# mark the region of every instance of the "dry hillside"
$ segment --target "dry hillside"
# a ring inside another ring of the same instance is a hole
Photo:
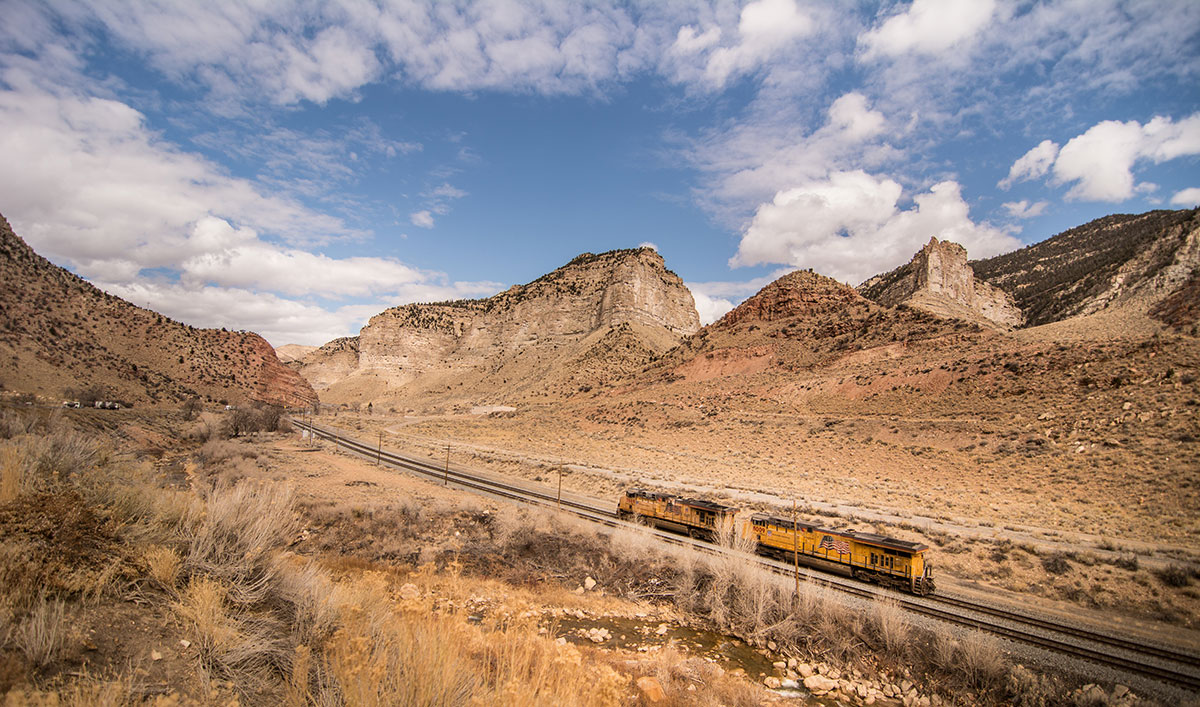
[[[82,390],[133,403],[174,402],[195,396],[210,400],[256,400],[291,405],[316,397],[310,386],[299,375],[279,362],[272,347],[255,333],[193,328],[105,293],[80,278],[37,255],[0,216],[0,359],[0,384],[7,389],[55,398],[76,397]]]

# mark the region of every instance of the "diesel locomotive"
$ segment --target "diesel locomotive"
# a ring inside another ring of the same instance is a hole
[[[618,517],[687,535],[708,542],[715,542],[722,532],[739,532],[753,541],[758,554],[783,560],[792,560],[794,556],[810,565],[828,563],[847,569],[853,577],[920,595],[933,594],[935,587],[931,566],[925,556],[929,549],[926,545],[870,533],[829,529],[783,517],[760,513],[753,514],[739,529],[736,525],[738,509],[712,502],[635,489],[626,492],[618,502]]]

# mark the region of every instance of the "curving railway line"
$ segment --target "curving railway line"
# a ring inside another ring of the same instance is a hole
[[[967,600],[953,595],[914,597],[835,575],[804,571],[807,580],[865,599],[887,597],[908,611],[956,625],[983,631],[1014,641],[1028,644],[1148,678],[1195,693],[1200,693],[1200,656],[1161,645],[1153,645]],[[502,481],[384,450],[349,437],[340,431],[296,420],[298,426],[351,452],[381,463],[494,496],[530,504],[560,508],[578,516],[613,527],[625,527],[628,523],[617,519],[615,510],[567,496],[561,498],[535,486]],[[662,541],[692,547],[702,552],[717,553],[724,551],[709,544],[659,531],[653,531]],[[748,556],[748,560],[774,572],[791,576],[794,570],[792,565],[757,556]]]

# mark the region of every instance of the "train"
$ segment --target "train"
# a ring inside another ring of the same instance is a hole
[[[708,501],[631,488],[619,499],[617,513],[620,518],[683,534],[710,543],[716,542],[726,533],[740,532],[745,540],[752,540],[757,554],[783,560],[802,559],[806,565],[832,564],[849,571],[854,578],[923,596],[935,593],[931,564],[926,557],[928,546],[871,533],[823,528],[809,523],[763,513],[755,513],[738,528],[737,524],[738,508]]]

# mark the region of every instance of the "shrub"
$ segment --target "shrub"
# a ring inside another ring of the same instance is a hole
[[[1181,566],[1172,564],[1155,572],[1160,581],[1166,586],[1179,588],[1189,586],[1192,572]]]
[[[1047,573],[1055,575],[1061,575],[1071,570],[1072,566],[1067,557],[1062,552],[1057,552],[1042,558],[1041,562],[1044,569]]]

